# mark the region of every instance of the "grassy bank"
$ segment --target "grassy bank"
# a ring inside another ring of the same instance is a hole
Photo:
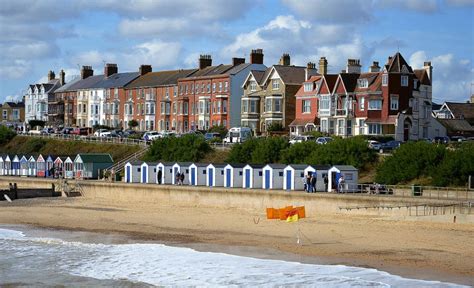
[[[79,141],[68,141],[52,139],[47,139],[34,137],[16,136],[6,143],[0,145],[0,149],[1,153],[12,154],[21,154],[36,155],[40,154],[45,155],[57,155],[55,156],[75,155],[79,153],[107,153],[111,154],[114,160],[117,161],[134,152],[139,151],[139,146],[132,146],[115,144],[99,143],[91,143]]]

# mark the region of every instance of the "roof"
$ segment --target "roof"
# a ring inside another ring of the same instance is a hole
[[[266,165],[260,164],[248,164],[243,167],[248,166],[249,166],[253,169],[261,169]]]
[[[152,162],[144,161],[143,163],[147,164],[147,166],[155,166],[160,162]]]
[[[72,81],[67,83],[59,88],[55,90],[55,93],[62,92],[71,91],[75,90],[74,87],[78,82],[82,80],[80,77],[76,77],[78,78],[72,80]]]
[[[305,126],[305,125],[310,123],[313,124],[318,124],[317,122],[319,119],[315,114],[314,119],[310,120],[311,119],[296,119],[292,121],[289,125],[290,126]]]
[[[125,164],[131,164],[133,166],[141,166],[144,162],[139,160],[136,160],[128,162]]]
[[[5,102],[4,105],[7,105],[12,108],[24,108],[25,106],[24,102]],[[0,107],[2,107],[1,105]]]
[[[240,72],[245,69],[251,65],[253,64],[249,63],[242,63],[240,64],[235,66],[226,72],[226,74],[233,75],[234,75]]]
[[[102,80],[103,80],[104,75],[98,75],[94,76],[91,76],[87,78],[83,79],[82,79],[76,83],[76,84],[69,88],[69,90],[74,90],[87,89],[93,87],[99,82]]]
[[[207,166],[211,165],[215,167],[216,168],[223,168],[228,164],[222,163],[212,163]]]
[[[290,164],[286,166],[289,167],[290,167],[296,170],[302,170],[306,169],[309,165],[303,164]]]
[[[468,121],[464,119],[445,119],[437,118],[436,120],[441,124],[450,132],[474,132],[474,127],[470,125]]]
[[[209,66],[205,68],[198,70],[192,74],[186,77],[187,78],[193,78],[211,76],[223,74],[226,74],[227,71],[234,67],[235,66],[229,65],[219,64],[221,65],[213,66]]]
[[[456,119],[460,119],[462,117],[465,119],[474,119],[474,103],[464,103],[446,102],[446,104],[451,112],[453,113],[453,115]]]
[[[298,66],[273,65],[275,66],[273,66],[282,80],[285,84],[296,85],[301,85],[304,81],[305,83],[305,67],[299,66]]]
[[[264,167],[268,166],[272,168],[273,169],[282,169],[286,168],[287,165],[283,164],[268,164]]]
[[[340,78],[344,85],[345,89],[348,92],[354,92],[357,86],[357,80],[359,79],[360,75],[361,74],[349,73],[341,73],[340,76]]]
[[[199,163],[185,162],[186,163],[191,163],[187,166],[189,166],[193,164],[198,167],[206,167],[210,164],[206,163]]]
[[[258,83],[260,84],[263,79],[264,75],[265,75],[265,71],[255,70],[251,70],[251,72],[257,82]]]
[[[191,75],[198,70],[196,69],[190,69],[184,70],[171,70],[167,71],[151,72],[137,78],[128,84],[125,88],[149,87],[163,86],[168,85],[176,85],[179,78],[183,78]]]
[[[172,166],[176,163],[172,162],[159,162],[159,164],[162,164],[164,166]]]
[[[416,77],[417,77],[421,84],[426,85],[431,85],[431,82],[427,72],[425,69],[415,69],[414,72]]]
[[[348,165],[336,165],[332,166],[340,170],[347,170],[354,171],[358,171],[354,166]]]
[[[413,73],[413,71],[410,65],[408,65],[408,64],[403,57],[398,51],[391,59],[387,65],[386,66],[388,72],[394,72],[401,73],[404,65],[407,69],[409,73]]]
[[[127,73],[116,73],[104,78],[100,81],[94,84],[90,87],[88,88],[102,88],[106,89],[108,88],[123,87],[141,75],[140,74],[139,72],[129,72]]]
[[[328,170],[332,167],[329,165],[309,165],[316,170]]]
[[[234,168],[242,168],[246,166],[248,164],[236,163],[234,164],[230,163],[225,166],[229,165]]]
[[[82,161],[85,163],[95,162],[96,163],[113,163],[113,160],[110,154],[106,153],[81,153],[77,155],[82,159]]]

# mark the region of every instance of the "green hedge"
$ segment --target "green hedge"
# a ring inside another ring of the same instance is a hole
[[[170,137],[160,138],[153,141],[149,149],[143,158],[146,161],[182,161],[197,162],[204,158],[206,154],[212,151],[212,149],[209,144],[203,139],[205,138],[192,134],[188,134],[180,137]]]
[[[14,131],[7,127],[2,125],[0,125],[0,145],[7,143],[16,136],[16,133]]]

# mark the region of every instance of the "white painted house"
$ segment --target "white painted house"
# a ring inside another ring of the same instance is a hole
[[[48,82],[44,83],[29,85],[25,97],[25,124],[27,124],[32,120],[48,121],[48,98],[54,99],[54,91],[61,86],[59,79],[55,79],[55,75],[53,71],[49,71],[48,76]]]

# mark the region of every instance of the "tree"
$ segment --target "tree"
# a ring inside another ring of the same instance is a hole
[[[144,158],[145,161],[183,161],[196,162],[201,160],[208,153],[212,151],[210,144],[206,142],[204,138],[193,134],[187,134],[180,137],[167,137],[155,139],[152,143]]]
[[[267,132],[273,132],[284,131],[284,129],[281,123],[271,123],[271,124],[267,126]]]
[[[1,125],[0,126],[0,145],[7,143],[13,138],[16,136],[16,133],[12,130],[5,126]]]
[[[208,132],[212,132],[219,133],[221,138],[224,138],[227,134],[228,131],[226,127],[222,125],[218,126],[214,125],[216,126],[212,126],[208,131]]]
[[[139,124],[137,120],[132,119],[132,121],[131,119],[128,123],[128,126],[133,129],[137,127],[138,125],[139,127]]]

